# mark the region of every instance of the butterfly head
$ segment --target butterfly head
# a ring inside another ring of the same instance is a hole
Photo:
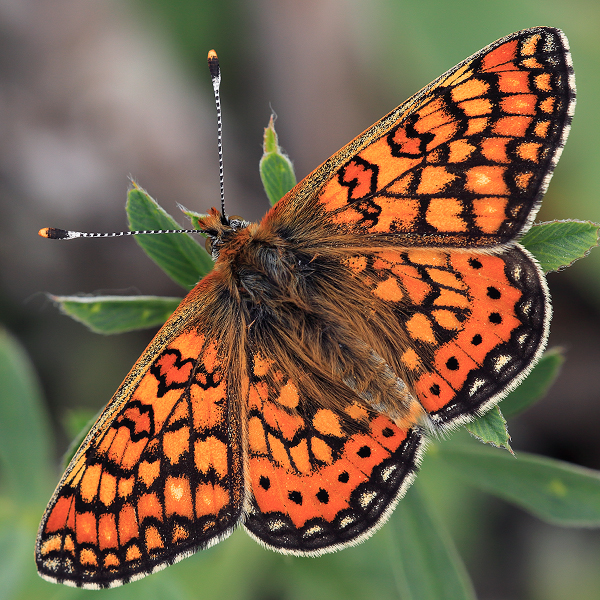
[[[247,228],[250,223],[238,216],[229,216],[220,212],[216,208],[212,208],[209,214],[198,221],[199,228],[207,235],[206,242],[206,248],[213,260],[217,260],[219,256],[221,248],[233,239],[238,231]]]

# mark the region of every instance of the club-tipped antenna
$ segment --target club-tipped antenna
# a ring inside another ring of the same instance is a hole
[[[50,239],[61,239],[90,238],[102,238],[119,237],[139,235],[176,234],[182,233],[195,234],[202,234],[204,231],[193,229],[159,230],[146,230],[126,231],[106,233],[96,233],[65,230],[57,228],[47,227],[39,230],[38,234],[42,237]]]
[[[221,204],[221,213],[225,217],[224,192],[224,170],[223,161],[222,138],[222,115],[219,90],[221,79],[219,60],[217,55],[214,49],[209,51],[207,60],[212,81],[215,99],[215,103],[217,112],[217,139],[219,163],[219,176]]]
[[[204,233],[203,231],[195,229],[157,230],[148,230],[126,231],[107,233],[95,233],[66,230],[50,227],[46,227],[39,230],[38,234],[42,237],[53,239],[98,238],[121,237],[127,236],[140,235],[187,233],[192,234]],[[225,219],[224,200],[224,175],[222,141],[222,117],[219,91],[221,78],[218,56],[214,50],[210,50],[208,54],[208,65],[213,85],[217,115],[217,139],[218,145],[219,167],[220,194],[221,200],[221,214]]]

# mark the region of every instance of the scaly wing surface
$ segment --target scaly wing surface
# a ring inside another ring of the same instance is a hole
[[[209,275],[194,289],[156,336],[98,420],[68,467],[49,504],[40,526],[36,550],[36,558],[40,575],[49,580],[92,589],[120,585],[158,570],[218,541],[229,534],[240,519],[244,498],[243,469],[240,414],[241,379],[230,365],[236,340],[218,335],[218,327],[231,331],[231,308],[214,275]]]

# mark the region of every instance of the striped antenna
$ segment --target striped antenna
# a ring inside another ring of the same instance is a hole
[[[83,238],[97,238],[120,237],[137,235],[185,233],[192,233],[201,234],[205,232],[193,229],[163,230],[149,230],[127,231],[108,233],[92,233],[66,230],[48,227],[39,230],[38,234],[42,237],[50,239],[59,239],[63,240],[68,239]]]
[[[219,90],[221,79],[220,69],[218,57],[214,49],[209,51],[207,60],[212,81],[215,99],[217,114],[217,137],[219,164],[219,175],[221,203],[221,213],[225,216],[224,193],[224,172],[223,161],[222,138],[222,116]]]
[[[195,234],[206,234],[206,232],[194,229],[158,230],[149,230],[127,231],[108,233],[96,233],[73,231],[49,227],[39,229],[38,235],[45,238],[65,240],[79,238],[99,238],[120,237],[137,235],[168,234],[184,233]],[[210,50],[208,54],[208,65],[212,81],[217,112],[217,135],[219,162],[219,172],[221,207],[221,212],[222,218],[226,218],[224,208],[224,176],[222,142],[222,124],[219,88],[221,79],[219,61],[215,50]]]

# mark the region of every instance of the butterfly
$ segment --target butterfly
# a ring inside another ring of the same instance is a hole
[[[112,587],[138,579],[224,539],[240,524],[262,545],[286,554],[315,556],[363,541],[382,525],[415,477],[427,436],[465,423],[493,407],[528,374],[546,345],[551,311],[549,292],[539,264],[517,240],[530,228],[567,137],[575,105],[574,77],[567,39],[557,28],[537,27],[503,37],[449,70],[333,155],[282,198],[259,223],[250,223],[215,210],[199,221],[215,261],[213,270],[190,292],[142,354],[77,451],[51,499],[40,526],[36,549],[37,570],[47,580],[88,588]]]

